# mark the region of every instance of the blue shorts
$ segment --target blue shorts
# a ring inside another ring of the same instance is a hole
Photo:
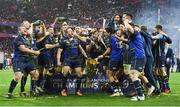
[[[27,67],[25,69],[26,72],[29,72],[33,70],[38,69],[38,59],[37,58],[33,58],[33,59],[29,61],[25,64],[27,64]]]
[[[138,70],[140,72],[142,72],[144,70],[146,62],[146,58],[135,58],[131,63],[131,69]]]
[[[33,70],[37,69],[37,59],[34,58],[30,60],[27,60],[27,58],[14,58],[13,61],[13,71],[16,72],[31,72]]]
[[[109,70],[114,71],[118,71],[123,69],[123,61],[110,61],[109,64]]]
[[[82,59],[77,58],[79,59],[69,59],[65,58],[63,62],[63,66],[68,66],[73,69],[75,68],[82,67],[81,60]]]
[[[52,62],[51,55],[49,54],[44,53],[46,54],[40,54],[38,57],[38,65],[45,68],[51,68],[52,66]]]

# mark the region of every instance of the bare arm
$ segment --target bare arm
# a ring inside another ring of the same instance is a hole
[[[161,36],[163,35],[159,34],[155,36],[152,36],[152,39],[157,40],[157,39],[161,39],[163,37]]]
[[[75,32],[74,31],[74,36],[76,36],[80,41],[85,42],[86,42],[86,37],[82,37]]]
[[[32,22],[31,24],[31,28],[30,26],[29,32],[32,37],[33,34],[33,29],[34,27]]]
[[[44,22],[42,25],[42,34],[45,35],[46,35],[46,28]]]
[[[39,55],[41,53],[39,51],[35,51],[31,49],[27,48],[23,45],[21,45],[18,47],[20,51],[31,54],[35,55]]]
[[[54,26],[58,20],[57,17],[56,17],[54,21],[51,25],[53,28]]]
[[[46,30],[44,22],[41,26],[40,24],[41,29],[40,27],[40,32],[38,32],[37,38],[37,42],[39,42],[45,38],[47,34],[45,33],[47,33]]]
[[[128,42],[128,39],[123,38],[125,37],[120,37],[116,35],[114,36],[119,39],[119,40],[124,42]]]
[[[104,53],[101,55],[105,56],[109,54],[111,50],[109,47],[108,47]]]
[[[46,49],[50,49],[55,48],[59,46],[58,42],[57,44],[45,44]]]
[[[80,50],[84,56],[86,58],[87,58],[87,54],[86,53],[82,47],[83,46],[79,45]]]
[[[127,22],[129,21],[124,21],[125,27],[126,29],[127,27],[127,30],[133,34],[134,34],[134,30],[132,26]]]
[[[61,61],[60,63],[61,55],[61,54],[63,50],[64,49],[58,48],[57,57],[57,65],[60,66],[61,66]]]
[[[99,59],[103,58],[110,53],[111,49],[111,48],[108,47],[104,53],[102,55],[98,56],[97,60],[98,59]]]
[[[78,37],[77,35],[78,39],[84,42],[86,42],[86,37],[82,37],[78,35]]]

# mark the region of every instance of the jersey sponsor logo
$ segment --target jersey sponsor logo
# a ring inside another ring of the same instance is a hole
[[[19,71],[22,69],[18,68],[16,69]]]
[[[125,89],[128,88],[129,85],[129,81],[127,80],[123,80],[123,87],[121,88]]]

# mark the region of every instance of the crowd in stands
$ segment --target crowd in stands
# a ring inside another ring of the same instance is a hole
[[[81,19],[80,22],[83,19],[88,18],[93,19],[97,19],[101,17],[108,18],[112,18],[110,17],[117,13],[121,13],[126,11],[132,13],[136,17],[143,16],[144,10],[147,8],[152,8],[154,9],[150,9],[152,16],[157,8],[160,8],[164,10],[167,10],[169,6],[168,5],[170,2],[170,0],[146,0],[142,2],[142,0],[121,0],[123,1],[117,0],[66,0],[12,0],[1,0],[0,3],[1,8],[0,13],[0,21],[3,22],[20,22],[24,20],[28,20],[31,21],[39,19],[43,20],[43,21],[48,23],[52,21],[52,17],[53,18],[60,15],[68,17],[77,19]],[[167,11],[161,11],[162,14],[167,16]],[[149,5],[152,3],[153,1],[153,5]],[[168,14],[169,17],[172,14]]]
[[[4,53],[11,54],[13,49],[13,44],[12,46],[13,41],[12,43],[13,39],[6,38],[8,39],[6,39],[1,40],[0,38],[0,51],[2,52],[3,50]]]

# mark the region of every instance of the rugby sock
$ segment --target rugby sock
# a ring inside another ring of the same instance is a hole
[[[162,81],[164,86],[164,89],[170,89],[169,86],[168,80],[168,76],[167,75],[162,77]]]
[[[159,78],[155,75],[153,75],[156,83],[157,83],[158,79]]]
[[[159,76],[160,81],[159,79],[159,81],[162,82],[158,84],[160,84],[160,88],[162,92],[166,87],[163,81],[163,76]]]
[[[54,73],[55,69],[54,71],[54,68],[50,68],[52,69],[49,69],[49,73]]]
[[[22,76],[21,81],[20,92],[24,92],[26,90],[24,88],[26,84],[27,78],[26,76]]]
[[[160,91],[163,87],[162,84],[162,80],[161,76],[157,76],[157,78],[160,88],[159,86]]]
[[[152,85],[148,82],[147,84],[146,82],[146,87],[149,88],[151,88]]]
[[[12,93],[18,82],[13,79],[10,84],[9,89],[9,91],[7,92]]]
[[[30,83],[30,91],[32,91],[32,84],[31,86],[32,82],[31,80]],[[32,81],[32,76],[31,79]],[[37,84],[37,83],[36,82],[36,84]]]
[[[76,92],[79,91],[80,91],[81,85],[82,80],[81,82],[82,78],[80,77],[78,77],[76,83]]]
[[[37,84],[38,87],[41,87],[41,83],[43,78],[43,74],[40,74],[36,84]]]
[[[119,82],[115,82],[115,88],[116,86],[115,92],[119,92],[119,88],[120,90],[119,86]]]
[[[142,92],[141,82],[138,80],[134,81],[133,82],[137,95],[139,96],[143,96],[143,90]]]
[[[66,88],[67,81],[67,77],[63,75],[62,82],[62,89],[65,89],[66,91],[67,87]]]
[[[40,86],[44,89],[46,81],[48,77],[48,75],[46,74],[42,76],[42,86]]]
[[[118,90],[117,83],[114,81],[110,83],[112,88],[114,92],[118,92]]]
[[[36,86],[36,80],[31,80],[31,84],[32,90],[35,90]]]

